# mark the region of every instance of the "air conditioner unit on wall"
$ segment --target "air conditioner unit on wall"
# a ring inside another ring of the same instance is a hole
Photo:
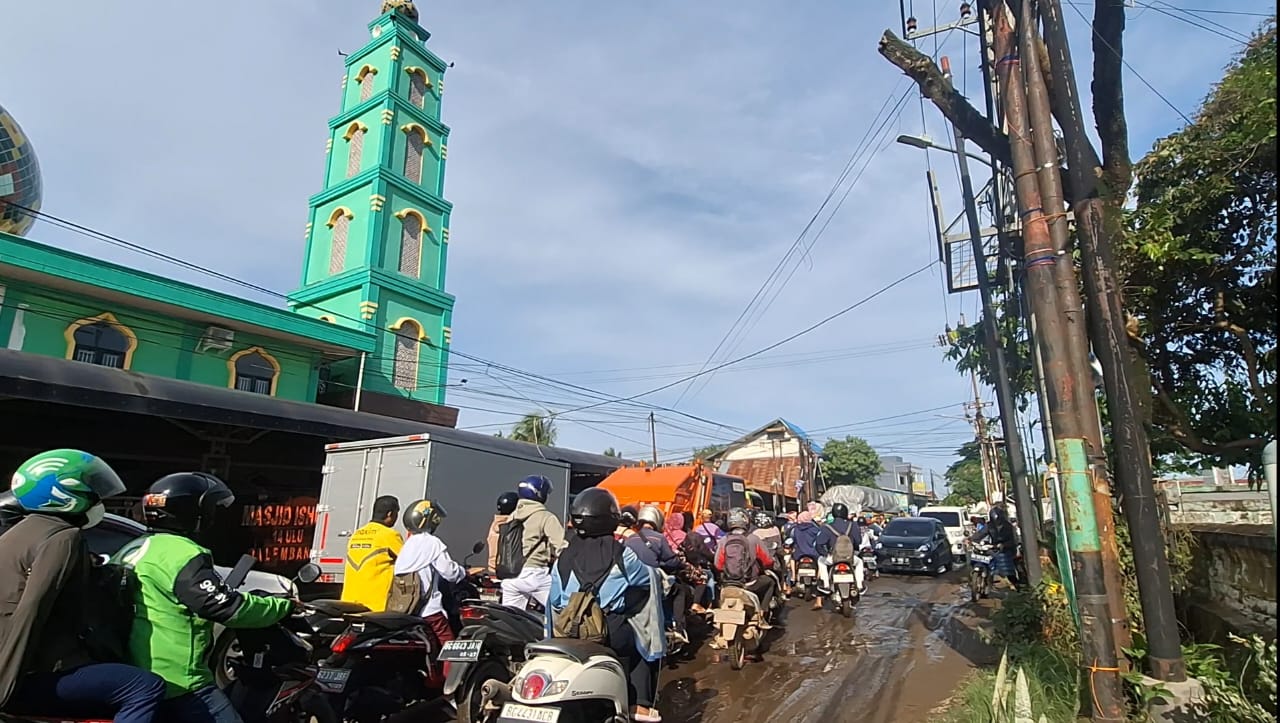
[[[204,331],[196,347],[196,353],[202,353],[208,351],[222,352],[230,349],[235,339],[235,331],[215,326],[209,326]]]

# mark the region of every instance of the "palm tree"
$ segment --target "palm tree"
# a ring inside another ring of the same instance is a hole
[[[531,443],[543,446],[554,446],[557,432],[553,419],[542,416],[536,413],[531,413],[525,415],[513,428],[508,436],[509,439]]]

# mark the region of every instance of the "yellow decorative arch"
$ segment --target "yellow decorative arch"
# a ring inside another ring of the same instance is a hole
[[[370,65],[366,64],[358,71],[355,77],[357,82],[362,82],[366,75],[375,75],[378,73],[378,69]]]
[[[235,353],[228,358],[227,364],[229,372],[228,388],[235,389],[236,385],[236,363],[240,358],[255,353],[264,358],[273,369],[273,373],[269,395],[275,397],[278,382],[281,371],[281,366],[276,358],[260,346],[253,346]]]
[[[420,239],[425,237],[425,235],[433,230],[429,225],[424,215],[415,209],[407,208],[393,213],[394,217],[403,221],[408,216],[413,216],[417,217],[420,223]]]
[[[134,331],[121,323],[111,312],[105,312],[96,316],[79,319],[68,326],[64,331],[64,338],[66,342],[66,351],[65,358],[69,360],[74,359],[75,343],[74,334],[82,327],[100,323],[107,324],[125,336],[128,341],[122,368],[126,370],[131,368],[132,357],[138,345],[138,340]]]
[[[344,140],[349,142],[357,132],[368,132],[368,126],[357,121],[351,123],[347,128],[343,136]]]
[[[327,315],[322,315],[317,318],[320,320],[331,324],[336,323],[334,317]]]
[[[417,337],[420,342],[425,342],[429,341],[429,337],[425,332],[424,326],[414,318],[405,316],[399,319],[387,328],[398,333],[405,323],[411,323],[417,327],[418,331]]]
[[[406,134],[417,133],[423,138],[424,146],[432,146],[433,144],[427,130],[419,124],[415,123],[410,123],[400,127],[400,130]]]
[[[330,228],[334,227],[339,217],[344,217],[349,221],[353,219],[354,215],[352,211],[346,207],[337,207],[331,214],[325,224]]]
[[[427,88],[429,89],[433,87],[430,77],[422,68],[415,66],[410,66],[405,68],[405,73],[411,76],[416,75],[421,76]]]

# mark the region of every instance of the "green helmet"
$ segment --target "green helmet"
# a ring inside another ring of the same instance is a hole
[[[21,464],[13,475],[11,489],[19,504],[27,511],[67,515],[86,514],[103,499],[125,492],[125,485],[113,469],[99,457],[82,451],[71,449],[57,449],[40,453]]]

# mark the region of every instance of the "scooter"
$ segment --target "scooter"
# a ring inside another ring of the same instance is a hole
[[[820,582],[817,561],[813,556],[803,555],[798,558],[796,565],[796,588],[801,591],[805,601],[811,601],[819,592]]]
[[[730,667],[734,670],[743,669],[748,651],[753,654],[761,647],[764,632],[760,626],[761,606],[758,596],[741,586],[727,582],[722,589],[719,602],[713,611],[713,620],[717,627],[717,648],[721,647],[728,648]]]
[[[524,662],[526,645],[542,639],[545,634],[544,619],[537,611],[508,607],[483,599],[484,583],[482,579],[478,585],[482,597],[464,601],[459,607],[459,616],[463,625],[456,639],[443,645],[438,656],[444,667],[445,677],[443,694],[457,706],[457,716],[460,723],[479,723],[482,719],[482,688],[489,679],[508,683]],[[483,549],[483,543],[479,543],[473,553]]]
[[[629,723],[627,676],[621,663],[610,649],[598,644],[569,638],[554,638],[525,645],[527,661],[510,684],[491,679],[482,685],[482,711],[484,722],[517,723],[528,721],[555,723]]]
[[[974,545],[968,552],[970,600],[975,603],[980,599],[985,598],[991,589],[993,577],[992,568],[993,550],[990,546],[980,545]]]
[[[879,577],[878,565],[875,551],[870,547],[863,547],[859,552],[859,557],[862,559],[864,568],[864,579],[875,579]]]
[[[833,563],[830,568],[832,593],[832,601],[844,617],[850,617],[852,613],[852,605],[860,599],[860,592],[856,583],[855,569],[852,563],[843,560]]]

